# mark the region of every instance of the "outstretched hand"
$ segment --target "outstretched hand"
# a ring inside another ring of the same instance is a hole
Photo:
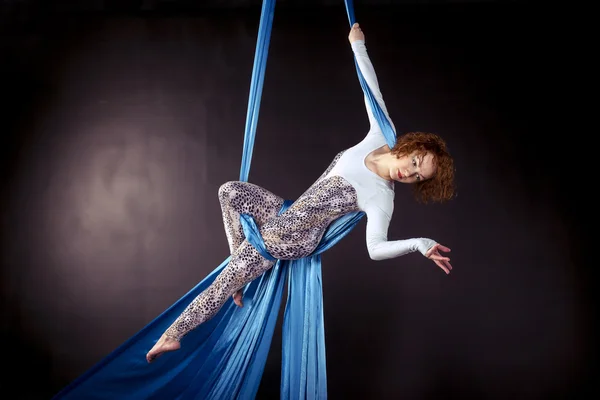
[[[450,258],[440,254],[440,251],[445,252],[450,252],[451,249],[438,243],[433,246],[426,252],[425,256],[433,261],[443,270],[448,274],[449,274],[452,269],[452,265],[450,263]]]
[[[365,41],[365,37],[358,23],[354,23],[350,31],[348,38],[350,43],[352,43],[355,41],[360,40]]]

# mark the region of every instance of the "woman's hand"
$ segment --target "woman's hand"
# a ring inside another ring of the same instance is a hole
[[[358,23],[354,23],[350,31],[348,38],[350,43],[352,43],[355,41],[360,40],[365,41],[365,37],[364,34],[360,28]]]
[[[448,274],[449,274],[452,269],[450,262],[450,258],[440,254],[440,251],[446,252],[450,252],[451,249],[438,243],[433,246],[426,252],[425,256],[433,261],[443,270]]]

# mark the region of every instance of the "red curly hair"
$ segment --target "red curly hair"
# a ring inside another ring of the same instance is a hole
[[[447,148],[445,141],[436,134],[423,132],[411,132],[399,136],[391,152],[398,157],[411,154],[416,150],[418,155],[423,155],[428,152],[434,156],[433,161],[437,168],[435,175],[430,179],[419,182],[413,184],[413,193],[417,201],[421,203],[436,202],[442,203],[448,201],[454,197],[455,193],[454,172],[454,162]]]

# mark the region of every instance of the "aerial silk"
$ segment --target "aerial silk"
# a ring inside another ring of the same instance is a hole
[[[288,290],[283,322],[282,341],[281,399],[327,399],[327,388],[321,266],[320,254],[333,246],[353,229],[365,213],[356,212],[341,217],[330,225],[314,253],[305,258],[291,261],[278,260],[271,269],[244,287],[244,308],[239,308],[230,299],[216,315],[185,336],[178,351],[165,353],[149,365],[144,357],[162,334],[193,299],[209,286],[229,261],[229,256],[202,281],[137,333],[55,395],[54,399],[101,400],[132,399],[199,399],[205,400],[254,399],[258,391],[279,313],[286,281]],[[248,106],[240,180],[247,181],[256,131],[274,10],[275,0],[263,0]],[[357,65],[360,83],[390,146],[395,143],[395,133],[370,91]],[[273,259],[266,250],[255,221],[248,215],[242,215],[241,220],[247,240],[265,257]],[[350,26],[355,22],[351,0],[345,0]],[[286,200],[280,212],[285,211],[294,201]]]

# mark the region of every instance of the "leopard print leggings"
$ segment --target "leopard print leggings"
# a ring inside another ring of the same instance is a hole
[[[320,179],[282,214],[278,215],[284,199],[254,184],[234,181],[226,183],[219,188],[219,196],[225,228],[231,254],[230,262],[221,272],[210,286],[197,296],[165,332],[166,337],[179,340],[200,324],[214,316],[228,299],[237,291],[272,267],[275,262],[266,259],[246,240],[239,220],[242,213],[251,215],[256,221],[268,251],[274,258],[285,260],[299,259],[310,255],[320,241],[328,225],[340,216],[358,209],[356,193],[353,187],[341,177],[334,176],[326,179]]]

